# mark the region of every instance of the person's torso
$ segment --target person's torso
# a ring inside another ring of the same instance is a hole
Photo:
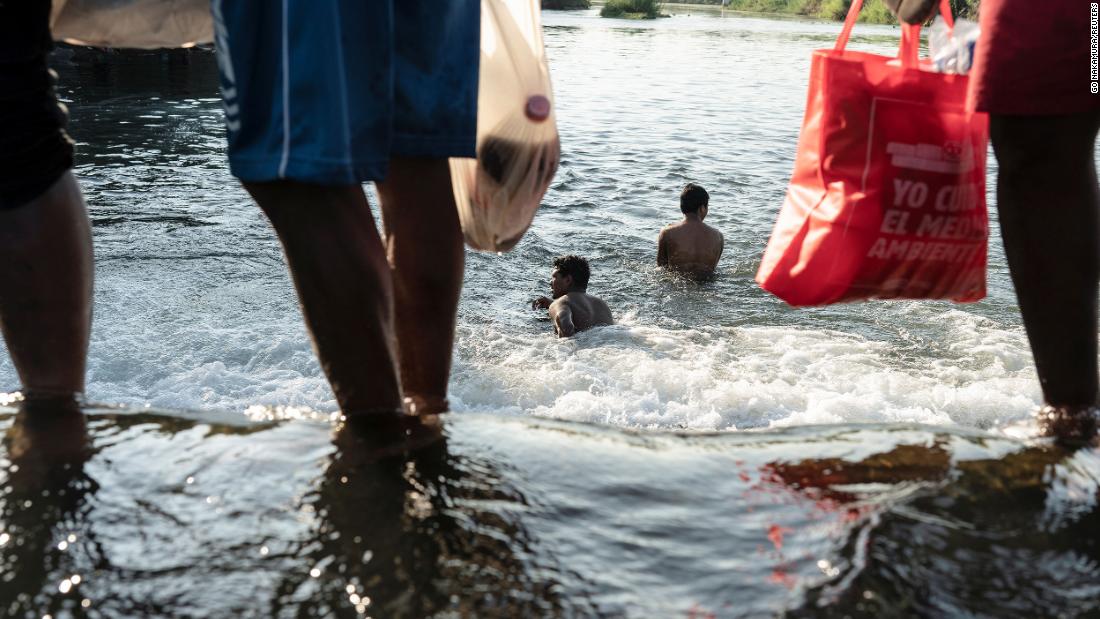
[[[599,298],[583,293],[572,292],[565,297],[571,311],[573,323],[576,330],[581,331],[597,326],[612,324],[613,322],[610,310],[606,303]]]
[[[694,273],[712,273],[717,265],[723,249],[722,235],[715,229],[700,222],[693,224],[681,224],[669,229],[666,235],[666,246],[669,266],[678,270]]]

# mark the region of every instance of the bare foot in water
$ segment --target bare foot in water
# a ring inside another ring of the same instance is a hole
[[[1038,421],[1042,435],[1054,437],[1059,444],[1069,447],[1082,447],[1096,441],[1100,408],[1093,406],[1056,406],[1046,405],[1039,410]]]
[[[91,456],[91,445],[80,400],[72,395],[40,394],[27,393],[24,397],[12,425],[3,438],[8,457],[13,465],[13,482],[34,486],[50,477],[56,472],[80,467]]]
[[[443,423],[440,415],[448,410],[446,399],[410,397],[405,399],[405,411],[376,411],[345,415],[336,431],[334,443],[347,460],[370,463],[392,457],[405,455],[444,440]]]

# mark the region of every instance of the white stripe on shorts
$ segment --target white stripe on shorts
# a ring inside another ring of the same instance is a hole
[[[222,91],[223,105],[225,112],[227,129],[232,132],[239,131],[241,124],[238,116],[239,108],[236,101],[237,93],[235,75],[232,63],[227,30],[222,13],[222,0],[214,0],[212,6],[215,30],[216,56],[222,75],[224,87]]]
[[[282,57],[283,91],[283,151],[278,173],[280,178],[285,178],[290,152],[290,117],[289,106],[290,102],[289,93],[289,60],[288,9],[289,0],[282,0]]]

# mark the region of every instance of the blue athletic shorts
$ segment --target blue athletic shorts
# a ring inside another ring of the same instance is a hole
[[[226,116],[231,172],[243,181],[257,182],[286,179],[329,185],[353,184],[384,179],[390,157],[475,157],[481,0],[212,0],[216,42]]]

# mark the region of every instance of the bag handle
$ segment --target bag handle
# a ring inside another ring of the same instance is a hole
[[[919,24],[902,24],[902,34],[898,57],[902,62],[903,66],[909,68],[917,66],[919,53],[919,35],[921,27]],[[845,49],[863,4],[863,0],[852,0],[844,25],[834,47],[836,52],[843,52]],[[949,0],[940,0],[939,11],[943,17],[949,29],[953,29],[954,21]]]

